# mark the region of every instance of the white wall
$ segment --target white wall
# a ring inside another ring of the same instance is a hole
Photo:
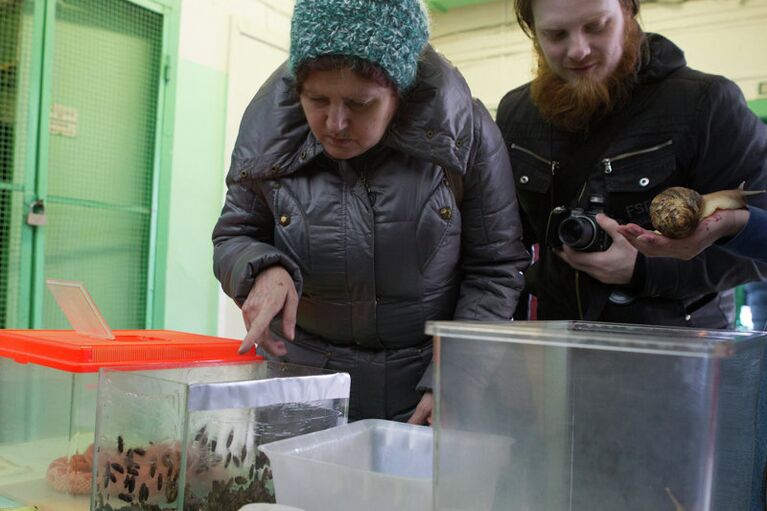
[[[757,82],[767,80],[767,0],[691,0],[681,4],[663,3],[642,4],[640,19],[645,30],[661,33],[672,40],[684,50],[691,66],[702,71],[725,75],[740,84],[747,99],[757,99]],[[502,96],[511,89],[530,80],[533,68],[532,45],[517,26],[511,0],[503,0],[480,5],[432,14],[433,45],[444,54],[463,72],[473,91],[488,107],[494,109]]]

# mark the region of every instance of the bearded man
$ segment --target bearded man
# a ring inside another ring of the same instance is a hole
[[[522,28],[533,41],[539,64],[535,80],[508,93],[499,104],[497,119],[510,152],[528,245],[540,244],[540,259],[525,272],[527,288],[538,300],[537,319],[585,319],[615,322],[730,329],[734,320],[733,286],[767,277],[767,267],[712,247],[690,261],[642,256],[617,230],[618,223],[633,223],[650,229],[649,204],[655,195],[669,186],[684,186],[704,193],[737,187],[743,180],[750,189],[767,189],[767,127],[749,110],[737,85],[726,79],[687,68],[682,50],[658,34],[643,33],[637,21],[638,0],[515,0],[515,12]],[[586,218],[568,218],[573,208],[583,208]],[[754,206],[767,207],[767,195],[753,199]],[[595,216],[602,230],[590,224]]]
[[[619,223],[632,223],[650,229],[649,204],[654,196],[669,186],[684,186],[702,193],[735,188],[744,180],[749,189],[767,189],[767,128],[748,108],[738,87],[728,79],[690,70],[680,49],[661,35],[643,33],[637,21],[639,0],[514,0],[516,16],[523,30],[533,41],[539,67],[533,81],[508,93],[499,104],[497,119],[510,153],[527,245],[539,244],[539,259],[525,272],[526,289],[538,299],[538,320],[585,320],[706,328],[732,328],[734,316],[733,286],[767,277],[767,265],[740,258],[714,245],[688,261],[642,255],[618,232]],[[759,420],[749,431],[728,430],[719,442],[712,500],[686,479],[706,468],[690,462],[684,443],[663,440],[684,436],[703,449],[704,440],[689,437],[706,421],[684,402],[670,403],[659,414],[657,397],[666,391],[664,375],[681,375],[684,370],[669,357],[617,357],[574,351],[568,359],[568,376],[581,384],[570,388],[568,399],[578,402],[581,425],[572,438],[573,473],[582,473],[591,483],[575,482],[570,497],[573,509],[672,509],[668,489],[685,509],[764,510],[766,386],[728,390],[743,396],[759,392]],[[767,207],[765,193],[751,201],[755,207]],[[665,431],[669,424],[690,426],[687,431]],[[606,374],[613,375],[617,384],[605,390]],[[588,372],[601,371],[604,378],[591,380]],[[642,393],[626,394],[621,389],[641,389]],[[625,438],[635,438],[635,445],[626,445]],[[719,417],[734,414],[720,409]]]

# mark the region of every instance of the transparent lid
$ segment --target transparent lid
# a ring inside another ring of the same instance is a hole
[[[721,330],[710,330],[680,327],[661,327],[641,325],[577,321],[536,321],[490,322],[435,321],[426,323],[426,333],[433,336],[549,346],[635,352],[702,357],[727,357],[743,351],[761,346],[767,341],[767,334],[763,332],[744,332]]]
[[[60,308],[75,331],[80,334],[99,339],[115,339],[110,328],[82,282],[48,279],[46,283]]]

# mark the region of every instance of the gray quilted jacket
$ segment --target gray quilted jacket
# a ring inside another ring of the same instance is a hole
[[[508,320],[513,314],[529,258],[521,242],[522,234],[509,158],[499,131],[485,108],[470,96],[470,90],[458,72],[431,48],[427,48],[420,64],[417,84],[408,92],[381,143],[364,156],[343,162],[329,159],[308,127],[286,66],[279,68],[258,92],[244,113],[227,180],[228,191],[223,209],[213,233],[215,274],[228,295],[241,305],[260,271],[271,265],[280,264],[292,274],[300,297],[295,338],[318,339],[336,345],[356,345],[372,349],[397,349],[425,344],[424,322],[437,319]],[[448,178],[448,170],[464,177],[461,203]]]

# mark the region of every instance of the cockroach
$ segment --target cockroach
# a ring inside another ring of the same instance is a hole
[[[243,445],[241,452],[241,460],[244,461],[245,461],[247,454],[247,449],[246,445]]]
[[[165,493],[166,499],[168,503],[171,503],[175,501],[178,495],[178,487],[170,484],[166,486]]]
[[[232,428],[227,438],[226,444],[226,448],[229,449],[230,448],[233,441],[234,436],[234,432]]]
[[[252,463],[249,470],[249,479],[253,479],[255,473],[256,467],[255,463]]]
[[[155,477],[156,469],[156,461],[152,461],[150,464],[150,468],[149,475],[150,473],[150,478],[154,478]]]
[[[130,503],[133,501],[133,497],[131,495],[123,493],[119,493],[121,494],[118,494],[118,498],[126,502]]]
[[[122,474],[124,473],[124,467],[118,463],[114,462],[110,465],[112,469]]]
[[[136,477],[139,475],[139,471],[136,468],[132,467],[128,467],[127,469],[127,473],[133,476],[137,476]]]
[[[161,474],[159,474],[157,478],[157,490],[160,491],[162,490],[163,484],[163,475]]]
[[[206,427],[205,425],[200,429],[199,429],[195,436],[195,441],[200,441],[206,431]]]
[[[133,452],[134,452],[132,448],[129,448],[126,454],[127,458],[132,459],[133,457]]]
[[[131,494],[132,493],[133,493],[135,489],[135,478],[133,477],[128,477],[130,478],[126,478],[127,488]]]
[[[232,455],[231,452],[229,452],[226,457],[224,468],[228,468],[229,465],[232,459]]]
[[[118,446],[118,451],[119,453],[123,453],[124,445],[124,441],[122,436],[120,435],[119,434],[117,438]]]
[[[144,483],[142,483],[139,492],[139,501],[143,503],[147,500],[148,500],[149,494],[149,490],[148,486]]]
[[[210,441],[210,449],[213,453],[216,450],[217,442],[216,438]]]
[[[241,464],[239,457],[233,455],[232,460],[235,466],[239,468]]]
[[[142,448],[134,448],[133,450],[135,454],[136,454],[143,457],[144,455],[145,457],[146,451]]]
[[[247,484],[248,480],[244,477],[240,476],[236,476],[234,479],[235,483],[240,484],[238,485],[243,485]]]

